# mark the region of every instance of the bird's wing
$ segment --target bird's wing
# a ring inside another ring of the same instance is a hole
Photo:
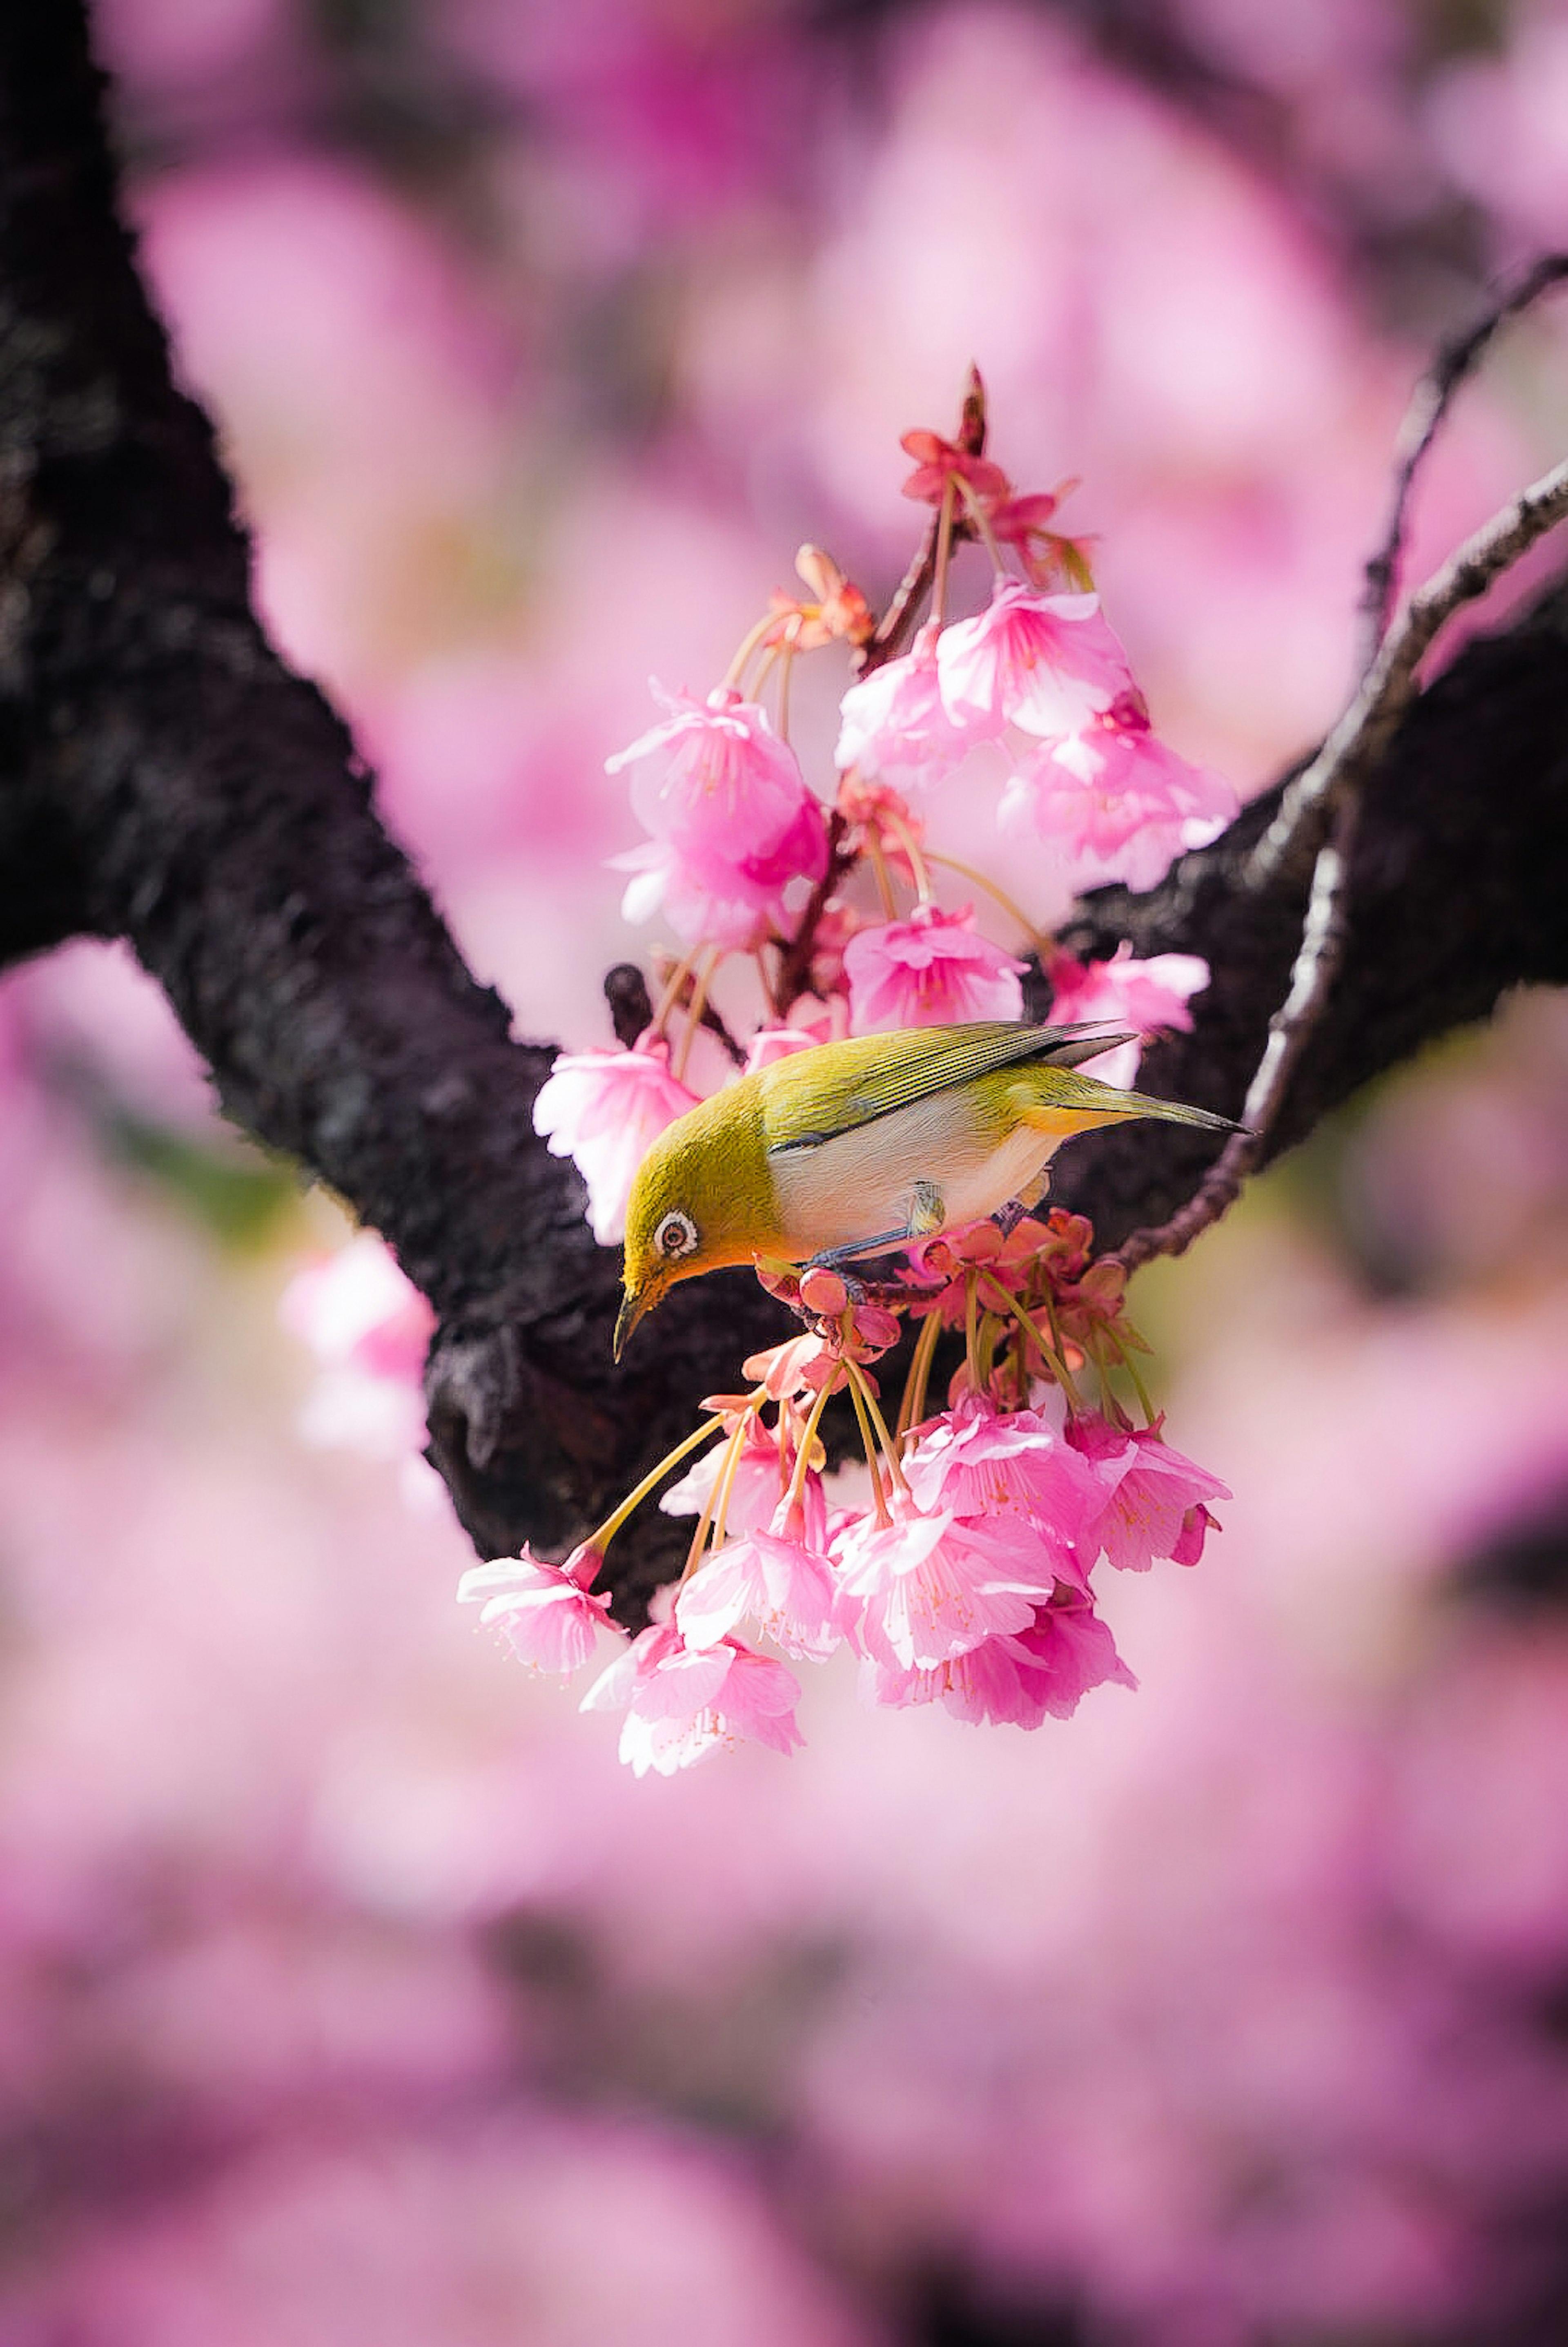
[[[1130,1038],[1088,1025],[1042,1027],[1010,1022],[978,1022],[852,1038],[777,1061],[767,1072],[763,1116],[765,1142],[769,1153],[812,1148],[942,1091],[962,1086],[1012,1065],[1042,1060],[1070,1067]]]

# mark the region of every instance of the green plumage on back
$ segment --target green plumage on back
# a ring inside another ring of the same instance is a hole
[[[1012,1022],[976,1022],[906,1031],[898,1035],[896,1055],[888,1048],[894,1039],[883,1034],[853,1038],[779,1061],[765,1071],[764,1134],[770,1153],[816,1145],[943,1091],[974,1083],[1002,1070],[1034,1061],[1064,1070],[1129,1039],[1125,1034],[1107,1034],[1104,1028],[1020,1026]]]

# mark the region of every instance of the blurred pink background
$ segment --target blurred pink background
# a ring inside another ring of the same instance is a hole
[[[1356,1102],[1186,1259],[1137,1283],[1176,1440],[1237,1491],[1200,1569],[1118,1583],[1106,1606],[1142,1691],[1104,1690],[1038,1736],[857,1707],[851,1667],[812,1674],[799,1757],[744,1749],[667,1783],[620,1769],[612,1727],[508,1663],[452,1601],[469,1552],[440,1498],[394,1460],[304,1440],[316,1369],[276,1317],[290,1275],[346,1225],[222,1127],[160,997],[117,950],[81,945],[0,981],[0,2328],[2,2347],[720,2347],[1346,2346],[1568,2336],[1568,1022],[1560,999],[1526,998]],[[1401,405],[1437,335],[1473,314],[1483,280],[1568,229],[1568,15],[1555,6],[1156,0],[1126,8],[805,6],[788,0],[100,0],[135,213],[184,374],[216,413],[257,542],[260,597],[284,651],[336,693],[382,776],[382,809],[525,1034],[606,1042],[599,976],[629,949],[607,857],[636,835],[603,760],[647,723],[647,676],[705,690],[807,537],[885,599],[911,542],[899,432],[951,425],[968,361],[986,374],[997,455],[1025,487],[1082,476],[1067,525],[1099,533],[1098,578],[1167,739],[1254,790],[1337,713]],[[1416,570],[1563,451],[1563,309],[1522,323],[1460,405],[1418,499]],[[825,747],[842,675],[825,654],[803,681],[801,738]]]

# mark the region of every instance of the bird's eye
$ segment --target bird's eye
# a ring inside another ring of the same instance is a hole
[[[697,1227],[691,1217],[682,1210],[677,1209],[665,1214],[654,1231],[654,1245],[658,1254],[667,1261],[676,1261],[693,1252],[699,1242]]]

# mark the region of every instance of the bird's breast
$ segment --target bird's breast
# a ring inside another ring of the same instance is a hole
[[[949,1092],[929,1097],[816,1144],[771,1150],[768,1157],[780,1235],[793,1260],[850,1247],[909,1226],[917,1184],[928,1184],[942,1195],[943,1226],[953,1226],[989,1215],[1020,1192],[1045,1163],[1062,1137],[1019,1126],[1000,1137],[984,1128],[973,1103]]]

